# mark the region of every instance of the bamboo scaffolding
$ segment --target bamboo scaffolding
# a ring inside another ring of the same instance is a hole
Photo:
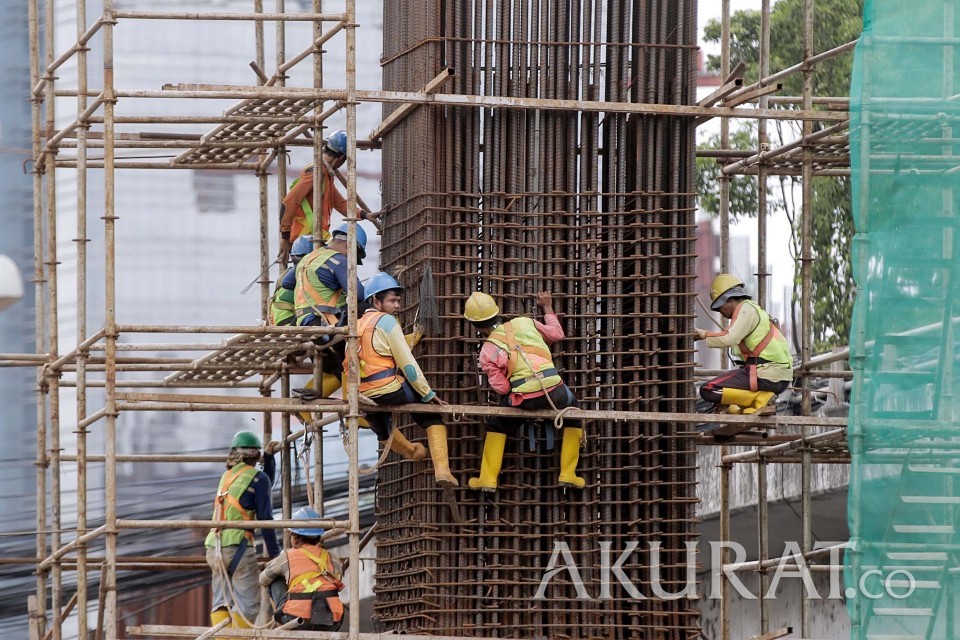
[[[206,351],[232,354],[243,349],[225,343],[193,341],[117,343],[122,334],[242,334],[263,337],[289,335],[289,327],[121,325],[116,321],[116,178],[118,169],[215,169],[256,173],[261,181],[261,266],[269,259],[267,178],[275,166],[282,190],[286,188],[286,146],[313,146],[318,163],[323,120],[345,110],[348,134],[348,171],[345,183],[350,212],[360,202],[356,193],[356,149],[376,146],[356,138],[356,109],[361,102],[395,107],[371,135],[372,140],[416,115],[419,107],[440,107],[457,116],[496,110],[504,120],[489,128],[490,144],[520,136],[519,114],[529,113],[534,128],[555,131],[555,141],[523,143],[524,158],[509,169],[508,176],[483,176],[484,186],[497,186],[482,194],[507,209],[507,193],[536,200],[536,221],[522,231],[526,238],[563,240],[557,227],[567,200],[577,199],[589,205],[576,214],[601,219],[600,197],[617,204],[618,243],[631,231],[627,217],[645,212],[616,189],[550,193],[547,185],[563,183],[565,164],[599,152],[599,144],[564,140],[563,112],[605,114],[611,121],[625,114],[721,121],[721,149],[713,156],[731,161],[721,175],[721,269],[726,270],[729,243],[729,176],[756,167],[760,175],[802,175],[805,185],[818,175],[845,175],[844,158],[817,157],[811,150],[840,142],[835,136],[848,126],[844,97],[813,96],[809,81],[816,64],[850,52],[853,42],[815,55],[811,37],[813,0],[805,0],[804,61],[771,74],[769,65],[761,69],[761,81],[747,86],[730,78],[730,0],[723,0],[722,76],[727,82],[699,106],[635,101],[626,90],[613,100],[579,100],[560,85],[530,87],[505,95],[508,84],[518,81],[492,71],[520,53],[520,43],[507,36],[510,30],[530,34],[536,55],[523,61],[523,73],[555,65],[559,74],[581,74],[585,95],[602,83],[601,46],[637,46],[632,33],[601,39],[599,2],[596,15],[571,13],[568,28],[598,35],[589,42],[556,32],[541,16],[526,15],[515,2],[515,14],[497,27],[498,37],[476,40],[478,67],[444,73],[425,85],[422,91],[369,91],[356,89],[356,0],[346,0],[344,14],[324,13],[318,0],[310,13],[287,13],[281,0],[275,12],[158,12],[117,10],[105,0],[102,14],[87,26],[84,0],[77,5],[76,41],[55,58],[51,30],[41,58],[38,0],[30,0],[31,84],[33,98],[37,354],[0,354],[0,365],[38,367],[37,531],[47,532],[49,514],[55,533],[37,535],[37,604],[30,611],[38,632],[59,640],[65,614],[63,570],[77,570],[76,597],[82,640],[86,634],[88,572],[92,564],[103,563],[98,637],[115,640],[117,633],[117,569],[195,569],[203,566],[198,560],[131,558],[117,555],[117,538],[124,529],[208,528],[222,523],[198,520],[132,520],[119,517],[116,510],[116,464],[222,462],[222,457],[190,454],[123,454],[116,451],[117,417],[121,411],[255,411],[263,414],[268,435],[271,413],[282,412],[282,438],[285,444],[344,419],[349,457],[348,520],[323,519],[314,524],[337,526],[348,531],[351,602],[359,602],[360,540],[357,417],[367,408],[357,391],[357,291],[348,291],[348,326],[331,328],[296,328],[300,346],[312,346],[311,340],[321,336],[343,336],[348,342],[348,384],[343,401],[305,403],[290,398],[289,374],[296,372],[288,362],[253,369],[261,379],[215,383],[198,379],[182,387],[242,387],[260,390],[264,397],[121,393],[120,388],[163,388],[181,386],[177,381],[127,379],[127,373],[213,371],[222,368],[187,359],[118,357],[118,352]],[[172,84],[162,90],[128,90],[114,85],[114,30],[126,20],[250,21],[257,31],[258,86]],[[746,424],[759,429],[801,428],[801,435],[749,433],[724,442],[680,430],[667,438],[695,438],[697,443],[721,448],[721,539],[730,539],[730,470],[734,464],[757,464],[764,477],[767,464],[800,462],[804,467],[804,558],[812,558],[824,552],[807,550],[813,514],[809,511],[809,465],[844,461],[846,419],[813,416],[769,416],[768,418],[671,411],[569,410],[563,418],[652,424]],[[87,336],[86,189],[77,187],[77,346],[61,354],[57,340],[56,169],[77,167],[78,185],[84,184],[89,169],[103,169],[106,322],[95,334]],[[220,116],[116,115],[117,102],[171,98],[316,101],[313,111],[287,118],[240,112],[236,106]],[[78,509],[86,504],[88,463],[104,463],[106,510],[104,525],[88,532],[85,518],[78,518],[74,542],[60,540],[59,476],[62,462],[77,463]],[[803,122],[804,133],[798,141],[757,153],[729,149],[729,118]],[[117,157],[116,149],[249,149],[255,151],[252,161],[179,163]],[[555,411],[532,412],[482,404],[404,405],[390,408],[394,413],[436,413],[451,418],[451,431],[457,433],[458,421],[490,415],[555,418]],[[846,357],[845,353],[812,356],[810,317],[801,322],[804,345],[799,368],[804,377],[804,414],[809,414],[809,377],[851,377],[849,372],[818,372],[815,368]],[[78,437],[76,453],[59,453],[59,388],[76,387]],[[323,46],[339,33],[346,41],[344,88],[328,88],[323,83]],[[269,139],[211,139],[226,126],[252,123],[289,125],[282,135]],[[213,134],[117,132],[117,125],[217,124]],[[284,25],[291,22],[313,22],[310,46],[286,60]],[[96,34],[103,37],[102,92],[88,88],[87,45]],[[127,633],[189,638],[210,635],[209,627],[134,626]],[[277,30],[276,72],[269,79],[263,50],[263,24],[275,21]],[[314,86],[306,88],[284,86],[287,72],[311,57],[314,66]],[[303,521],[290,521],[290,476],[283,478],[285,520],[231,524],[242,528],[283,528]],[[804,73],[803,96],[769,97],[777,82],[796,73]],[[77,117],[55,131],[54,97],[75,97]],[[310,637],[379,639],[381,634],[359,634],[359,607],[350,607],[350,633],[310,634]],[[300,638],[306,633],[280,630],[214,632],[213,636]],[[730,640],[731,595],[726,580],[722,584],[721,639]],[[625,180],[629,160],[622,150],[610,150],[611,181]],[[54,73],[75,57],[78,70],[76,88],[63,88]],[[547,243],[536,258],[550,264],[550,274],[572,273]],[[551,170],[519,189],[527,157]],[[105,452],[87,452],[88,427],[104,428]],[[356,220],[349,216],[349,277],[356,277]],[[314,412],[322,415],[302,430],[290,430],[289,413]],[[89,388],[104,388],[105,407],[88,414],[86,394]],[[451,24],[470,34],[472,18],[460,8],[449,8]],[[524,259],[529,255],[516,247],[495,247],[496,259]],[[86,544],[103,535],[107,545],[102,557],[87,557]],[[765,286],[766,245],[762,226],[760,249],[761,293]],[[634,500],[660,500],[656,487],[630,493]],[[503,95],[479,95],[482,75],[488,87],[502,82]],[[752,565],[730,565],[736,572],[772,568],[769,558]],[[586,48],[581,62],[566,60],[567,44]],[[476,125],[466,115],[447,145]],[[758,530],[762,542],[767,528],[764,492]],[[269,278],[261,278],[261,310],[266,313]],[[680,294],[671,304],[675,318],[686,318]],[[472,183],[461,196],[464,202],[485,190]],[[507,295],[521,295],[517,283],[499,283]],[[322,496],[322,460],[317,456],[314,472]],[[45,0],[45,20],[54,25],[53,2]],[[609,433],[596,436],[603,447],[611,448],[614,438]],[[756,101],[759,108],[733,107],[738,101]],[[761,626],[766,630],[769,614],[761,602]],[[804,222],[809,218],[809,193],[804,192]],[[804,604],[804,638],[809,629],[809,608]],[[732,446],[747,444],[756,448],[733,454]],[[88,149],[103,149],[103,158],[89,158]],[[809,271],[805,262],[803,291],[809,292]],[[769,23],[770,2],[762,2],[765,23]],[[289,471],[290,452],[285,448],[283,470]],[[770,105],[800,105],[801,109],[773,109]],[[479,182],[469,166],[465,180]],[[58,154],[62,149],[76,149],[76,156]],[[827,125],[813,134],[811,122]],[[769,52],[769,40],[761,47],[764,60]],[[685,398],[665,398],[674,407]],[[651,136],[667,131],[650,126]],[[626,305],[627,294],[611,305]],[[446,44],[463,48],[455,37]],[[562,618],[560,611],[550,614],[554,621]]]

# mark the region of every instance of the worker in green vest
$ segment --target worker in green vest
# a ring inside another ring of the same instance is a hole
[[[500,309],[492,297],[482,292],[474,292],[466,302],[464,316],[486,340],[480,351],[479,363],[492,389],[501,396],[501,406],[514,407],[533,410],[542,409],[560,410],[579,406],[577,399],[561,378],[550,354],[549,345],[566,337],[552,306],[552,295],[546,291],[537,293],[537,305],[543,309],[544,321],[540,322],[530,318],[520,317],[505,321],[500,317]],[[479,477],[468,480],[470,488],[487,492],[496,490],[507,437],[525,422],[522,418],[494,416],[486,419],[486,431]],[[583,430],[579,420],[567,418],[563,422],[560,468],[558,483],[563,486],[579,489],[585,487],[585,479],[576,475]]]
[[[211,529],[205,541],[206,559],[212,571],[212,593],[211,622],[214,626],[230,617],[232,628],[252,628],[260,609],[257,556],[254,546],[254,533],[252,529],[217,528]],[[282,446],[276,441],[269,442],[261,457],[261,439],[251,431],[239,431],[234,435],[226,463],[227,469],[221,477],[215,498],[212,521],[273,520],[271,492],[275,474],[275,454]],[[270,559],[276,557],[281,551],[274,529],[260,529]],[[255,467],[262,458],[263,471]]]
[[[295,285],[295,270],[301,259],[313,251],[313,237],[308,235],[298,237],[293,244],[290,256],[293,263],[277,281],[270,307],[271,319],[274,326],[281,326],[294,325],[296,320],[294,291]]]
[[[713,281],[711,288],[711,310],[716,311],[731,322],[727,329],[720,331],[711,331],[695,328],[697,340],[706,340],[707,346],[720,349],[730,349],[732,357],[742,365],[711,380],[701,387],[700,394],[706,401],[725,406],[728,413],[737,414],[772,413],[773,407],[767,406],[774,397],[787,389],[793,378],[793,360],[787,341],[774,321],[746,292],[742,280],[732,274],[720,273]]]

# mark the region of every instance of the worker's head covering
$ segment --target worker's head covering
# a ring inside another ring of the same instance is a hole
[[[711,287],[711,310],[718,311],[728,300],[744,298],[751,299],[750,295],[746,293],[743,282],[737,277],[731,274],[721,273],[713,280]]]
[[[324,533],[324,529],[320,527],[295,527],[290,529],[291,533],[304,537],[311,538],[320,538]],[[293,515],[292,519],[297,520],[315,520],[322,518],[315,509],[309,506],[305,506],[297,510]]]
[[[357,265],[362,264],[362,260],[366,257],[366,253],[365,249],[367,241],[367,237],[363,228],[360,224],[356,224],[357,259]],[[332,233],[332,239],[341,239],[345,241],[348,235],[348,225],[344,222],[337,227]]]

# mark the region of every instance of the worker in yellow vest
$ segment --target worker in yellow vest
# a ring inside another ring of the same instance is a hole
[[[383,406],[421,402],[441,405],[445,404],[430,387],[411,351],[396,317],[400,310],[403,287],[388,273],[380,273],[371,278],[365,288],[366,302],[371,306],[358,321],[360,375],[360,392],[377,404]],[[425,429],[436,482],[440,487],[456,487],[459,483],[451,473],[449,467],[446,427],[439,414],[413,413],[412,417],[419,426]],[[410,443],[392,424],[390,413],[367,412],[366,419],[380,441],[385,442],[391,438],[391,449],[411,460],[419,460],[427,457],[423,445]]]
[[[295,324],[296,320],[294,291],[296,267],[302,258],[314,251],[312,235],[299,236],[294,243],[290,255],[293,265],[286,270],[277,281],[274,293],[271,299],[270,311],[272,324],[276,326],[286,326]]]
[[[287,263],[293,243],[303,234],[312,234],[314,229],[313,205],[313,184],[314,164],[310,163],[292,183],[281,205],[281,221],[280,226],[281,238],[278,259],[283,266]],[[321,213],[321,236],[318,242],[325,242],[329,239],[330,217],[334,209],[346,216],[347,210],[347,201],[334,186],[333,177],[326,164],[335,170],[345,164],[347,149],[347,133],[339,129],[324,139],[323,158],[324,164],[321,168],[321,178],[322,194],[320,199]],[[358,206],[357,219],[373,221],[381,214],[362,210]]]
[[[283,625],[297,618],[302,623],[294,629],[306,631],[338,631],[344,618],[344,606],[338,594],[345,587],[340,580],[339,562],[322,546],[323,528],[304,526],[291,528],[291,549],[282,552],[266,566],[259,576],[259,584],[269,589],[274,606],[274,620]],[[301,508],[293,514],[293,520],[315,520],[321,518],[317,511],[310,506]]]
[[[793,378],[793,360],[787,341],[774,321],[745,291],[743,282],[734,275],[723,273],[716,276],[711,286],[711,310],[717,311],[732,323],[724,331],[711,331],[695,328],[697,340],[706,340],[708,347],[731,350],[731,354],[742,366],[709,381],[700,388],[700,395],[707,401],[726,406],[726,412],[735,414],[771,413],[773,408],[767,406],[773,398],[789,386]]]
[[[335,326],[345,322],[346,294],[350,281],[347,265],[347,224],[343,223],[335,229],[328,243],[319,247],[301,259],[295,270],[294,302],[297,326]],[[345,341],[341,341],[321,353],[323,374],[319,390],[321,397],[328,397],[341,387],[341,369],[345,345]],[[357,256],[359,265],[365,256],[366,234],[359,223],[356,228]],[[354,276],[353,283],[357,290],[358,301],[364,299],[363,284]],[[329,339],[324,339],[317,342],[325,343]]]
[[[566,337],[552,306],[552,295],[546,291],[537,293],[536,299],[544,314],[543,323],[523,316],[504,322],[500,315],[500,309],[492,297],[482,292],[474,292],[466,302],[464,316],[486,340],[481,349],[479,363],[492,389],[501,396],[501,406],[517,407],[532,410],[553,408],[559,410],[580,405],[559,374],[549,351],[549,345]],[[523,424],[524,419],[493,416],[486,420],[487,429],[484,444],[479,477],[468,480],[470,488],[487,492],[496,490],[507,437]],[[559,485],[583,489],[586,480],[576,475],[583,430],[579,420],[566,418],[563,422]]]
[[[206,560],[212,571],[212,595],[211,620],[213,626],[230,617],[232,628],[252,628],[260,609],[260,591],[258,581],[257,555],[254,546],[254,532],[250,529],[228,528],[213,528],[205,539]],[[261,457],[261,439],[251,431],[239,431],[234,435],[226,464],[227,468],[221,478],[215,498],[212,521],[272,520],[271,489],[275,475],[275,454],[282,447],[278,441],[269,442]],[[260,529],[269,557],[274,558],[281,552],[274,529]],[[263,458],[263,470],[257,469],[256,464]]]

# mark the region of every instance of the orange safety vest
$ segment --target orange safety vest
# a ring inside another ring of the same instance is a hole
[[[371,311],[365,313],[358,321],[359,346],[358,353],[360,368],[360,394],[383,387],[396,380],[401,383],[405,380],[398,373],[397,363],[393,357],[380,354],[374,347],[373,340],[375,330],[378,321],[387,314],[380,312]],[[346,358],[343,366],[346,370]]]
[[[242,462],[223,472],[215,498],[212,520],[243,520],[248,521],[254,519],[254,513],[242,507],[239,500],[240,496],[246,491],[258,472],[257,468]],[[254,542],[253,530],[231,529],[222,529],[215,528],[210,531],[205,541],[205,547],[216,547],[216,537],[219,533],[221,540],[221,546],[231,546],[238,545],[245,536],[250,542]]]
[[[548,346],[531,318],[519,317],[504,323],[495,329],[487,339],[508,353],[507,375],[510,382],[512,393],[528,393],[548,390],[563,382],[554,364]]]
[[[343,618],[344,607],[337,593],[345,587],[335,573],[329,553],[315,545],[305,545],[297,549],[291,549],[287,551],[289,573],[288,586],[288,598],[283,607],[283,612],[288,615],[297,617],[309,622],[311,617],[314,594],[325,599],[332,613],[334,622],[339,622]]]

